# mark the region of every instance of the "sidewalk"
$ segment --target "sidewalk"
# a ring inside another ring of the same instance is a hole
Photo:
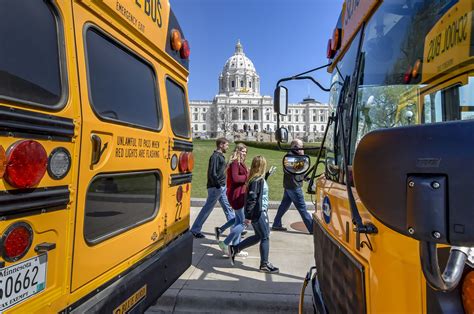
[[[270,238],[270,261],[276,266],[280,268],[280,274],[266,274],[258,272],[260,258],[258,245],[247,249],[249,256],[245,258],[236,258],[236,266],[231,266],[229,259],[223,255],[214,238],[214,227],[223,224],[225,220],[221,207],[216,207],[204,225],[203,232],[207,238],[194,240],[193,264],[146,313],[242,313],[297,313],[300,290],[307,271],[314,264],[312,236],[297,230],[305,228],[297,211],[288,211],[283,218],[284,225],[290,229],[286,232],[272,232]],[[312,313],[310,286],[306,289],[305,306],[305,312]],[[200,207],[192,207],[191,212],[191,222],[195,219]],[[277,211],[270,209],[269,214],[271,223]],[[246,236],[252,235],[254,231],[250,230]]]

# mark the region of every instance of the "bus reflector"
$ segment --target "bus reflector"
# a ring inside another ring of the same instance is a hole
[[[182,42],[182,46],[180,52],[180,54],[181,58],[186,59],[188,59],[190,55],[190,48],[189,44],[187,40],[183,40]]]
[[[178,51],[181,49],[182,45],[182,41],[180,32],[176,29],[172,29],[171,32],[171,47],[174,51]]]
[[[41,144],[32,140],[23,140],[17,142],[10,146],[7,152],[7,163],[4,177],[7,182],[14,187],[19,188],[30,188],[36,186],[42,179],[46,171],[48,158],[45,150]]]
[[[6,155],[5,150],[1,144],[0,146],[0,178],[3,177],[5,171],[6,165]]]
[[[172,158],[171,159],[171,169],[174,170],[177,168],[178,164],[178,158],[176,154],[173,154]]]
[[[176,197],[177,202],[180,203],[182,201],[183,195],[183,190],[182,186],[179,186],[177,190]]]
[[[32,229],[27,223],[22,222],[11,225],[3,235],[2,238],[2,256],[6,261],[11,262],[16,261],[21,258],[26,254],[32,243],[33,238],[33,234]]]
[[[194,167],[194,156],[190,151],[188,154],[188,164],[187,171],[192,172]]]

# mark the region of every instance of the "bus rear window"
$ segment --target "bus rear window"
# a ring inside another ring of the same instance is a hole
[[[52,109],[58,106],[62,96],[57,21],[52,9],[45,1],[0,1],[0,11],[2,15],[0,23],[0,97],[29,104]]]
[[[189,138],[190,134],[190,128],[188,108],[185,94],[183,88],[171,80],[172,79],[167,78],[166,83],[167,97],[168,101],[168,105],[173,133],[177,136]]]
[[[157,130],[160,124],[156,83],[154,72],[150,66],[127,49],[103,35],[93,28],[89,28],[87,32],[87,51],[90,91],[92,105],[97,114],[106,120],[111,120]]]
[[[115,235],[130,229],[152,219],[156,214],[159,207],[160,193],[160,176],[156,173],[146,173],[115,174],[107,175],[101,175],[94,180],[89,187],[86,198],[84,226],[84,236],[88,243],[95,244]]]

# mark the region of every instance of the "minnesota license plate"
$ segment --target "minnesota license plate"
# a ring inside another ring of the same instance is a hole
[[[44,290],[46,286],[47,255],[43,254],[14,265],[1,269],[0,270],[0,312],[31,297],[36,294]]]

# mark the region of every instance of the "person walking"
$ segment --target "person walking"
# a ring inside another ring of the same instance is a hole
[[[268,185],[265,178],[272,174],[275,169],[274,166],[265,177],[266,161],[263,156],[256,156],[252,161],[248,182],[247,184],[248,188],[244,209],[246,222],[251,221],[255,234],[247,238],[238,244],[228,246],[228,255],[233,266],[236,255],[244,249],[254,245],[260,242],[260,271],[268,273],[278,273],[280,270],[269,262],[269,235],[268,202]]]
[[[288,231],[282,224],[282,217],[288,210],[292,202],[293,202],[310,234],[313,234],[313,222],[310,214],[308,213],[302,189],[304,177],[304,175],[293,175],[285,172],[283,181],[284,191],[284,195],[276,215],[271,229],[274,231]],[[291,154],[300,155],[304,155],[303,143],[300,139],[296,139],[291,142]]]
[[[209,160],[207,175],[207,186],[208,196],[204,205],[195,220],[191,228],[191,232],[195,238],[205,238],[205,235],[201,231],[203,225],[219,200],[227,220],[227,224],[222,227],[228,228],[233,224],[235,215],[228,201],[226,193],[226,175],[225,173],[226,163],[224,155],[228,149],[229,143],[227,139],[223,138],[218,138],[216,141],[216,149],[211,156]]]
[[[247,153],[247,148],[245,144],[239,142],[236,146],[228,164],[227,173],[227,195],[229,202],[235,213],[235,221],[231,231],[224,241],[219,241],[219,238],[222,231],[223,227],[215,227],[215,233],[216,239],[220,247],[224,254],[227,254],[227,246],[230,244],[237,245],[241,240],[241,233],[245,230],[244,215],[243,210],[246,192],[246,183],[248,176],[248,170],[245,161]],[[238,253],[240,257],[244,257],[248,255],[244,250]]]

